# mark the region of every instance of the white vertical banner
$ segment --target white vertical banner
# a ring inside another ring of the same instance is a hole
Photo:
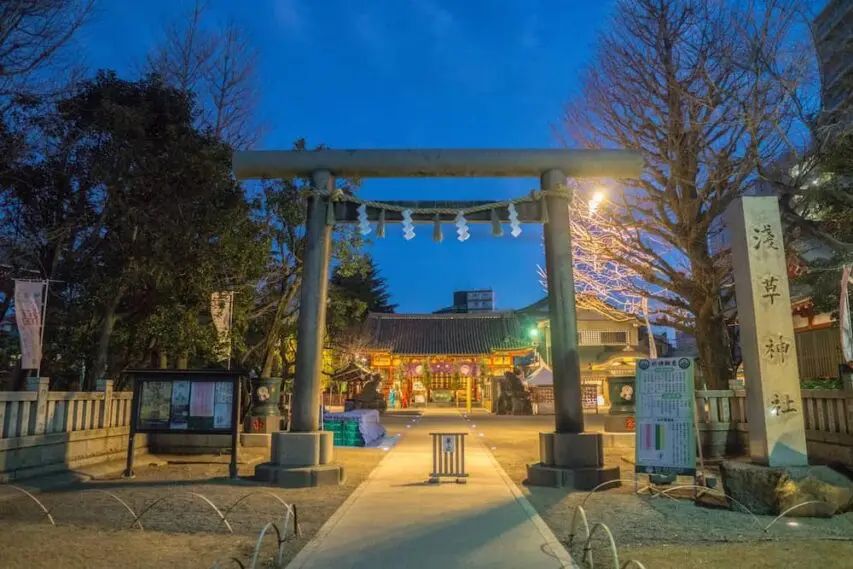
[[[15,309],[15,316],[20,339],[22,357],[21,364],[22,369],[31,370],[39,370],[42,357],[43,319],[46,298],[45,294],[47,281],[38,281],[16,280],[14,293]]]
[[[233,309],[234,291],[227,292],[214,292],[211,296],[211,313],[214,325],[217,331],[220,349],[219,354],[219,360],[230,362],[231,354],[231,332],[233,313]]]
[[[642,308],[644,321],[647,331],[649,342],[649,359],[655,359],[658,357],[656,343],[652,327],[648,315],[648,298],[642,298]]]
[[[853,265],[845,265],[842,270],[842,274],[840,290],[839,315],[839,323],[843,361],[846,364],[853,362],[853,329],[851,329],[851,316],[848,292],[848,287],[853,271]]]

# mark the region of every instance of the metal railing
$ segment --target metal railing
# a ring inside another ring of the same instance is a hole
[[[431,433],[433,453],[433,469],[429,481],[437,484],[441,478],[456,478],[456,483],[464,483],[468,476],[465,470],[465,438],[467,433],[452,432],[454,433]]]

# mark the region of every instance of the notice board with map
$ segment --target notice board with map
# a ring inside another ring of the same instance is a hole
[[[695,395],[694,376],[694,359],[681,358],[640,359],[636,365],[636,402],[635,413],[636,473],[656,474],[696,475]]]

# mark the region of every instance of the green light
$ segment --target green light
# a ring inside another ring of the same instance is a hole
[[[531,328],[529,333],[531,337],[536,338],[534,337],[538,337],[539,332],[538,329],[539,328]]]

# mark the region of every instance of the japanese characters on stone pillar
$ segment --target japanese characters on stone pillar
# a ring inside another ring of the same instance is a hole
[[[727,212],[727,225],[730,232],[738,318],[746,384],[750,455],[753,461],[772,466],[795,466],[808,465],[797,357],[793,326],[786,259],[777,197],[744,197],[734,202]]]

